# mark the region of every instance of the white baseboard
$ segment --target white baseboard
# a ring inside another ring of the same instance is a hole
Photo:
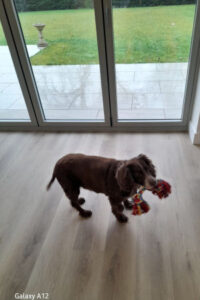
[[[200,132],[198,132],[195,130],[193,125],[192,122],[190,122],[189,127],[189,135],[191,140],[193,144],[200,144]]]

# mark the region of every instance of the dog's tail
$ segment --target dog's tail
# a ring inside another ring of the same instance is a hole
[[[53,173],[52,177],[46,188],[47,190],[47,192],[50,188],[56,177],[55,177],[54,173]]]

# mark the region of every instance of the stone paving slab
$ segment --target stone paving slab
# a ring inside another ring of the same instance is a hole
[[[160,81],[160,85],[161,93],[167,93],[165,94],[172,93],[184,93],[185,87],[185,80],[181,80],[177,81]]]
[[[30,119],[27,110],[25,103],[14,67],[9,50],[7,46],[0,46],[0,120],[9,119],[13,120],[16,119]],[[37,46],[33,45],[29,45],[27,51],[28,49],[29,56],[33,56],[35,54],[40,51]]]
[[[29,115],[26,109],[0,109],[0,119],[1,121],[8,120],[30,120]]]
[[[151,109],[158,108],[166,109],[171,108],[177,108],[177,109],[182,106],[183,97],[183,93],[173,93],[169,94],[157,93],[136,93],[138,94],[133,94],[133,99],[132,110],[140,108],[146,108],[148,109],[153,108]]]
[[[169,108],[166,110],[164,110],[165,118],[168,119],[181,119],[182,113],[182,109],[178,108]]]
[[[46,109],[45,112],[46,119],[56,119],[61,120],[86,119],[97,119],[97,116],[98,110],[88,109],[89,110],[82,109],[78,110],[69,109],[71,110],[63,110],[51,109],[53,110]]]
[[[160,109],[156,108],[150,109],[142,108],[144,109],[136,109],[131,111],[119,110],[118,114],[118,118],[121,119],[136,119],[134,120],[141,119],[155,119],[159,120],[165,119],[165,116],[164,109]]]
[[[158,81],[175,80],[184,80],[183,73],[183,72],[179,70],[175,70],[171,71],[171,70],[169,71],[146,71],[140,72],[142,71],[137,71],[135,72],[134,81]]]
[[[133,82],[128,81],[118,82],[117,85],[117,93],[125,93],[123,94],[129,93],[127,94],[134,93],[150,93],[154,92],[155,93],[159,93],[161,92],[160,88],[159,81],[146,81],[140,80],[142,81],[131,81]]]
[[[23,98],[20,98],[12,104],[11,105],[9,108],[9,110],[15,109],[16,110],[20,109],[18,110],[24,110],[25,112],[26,109]]]

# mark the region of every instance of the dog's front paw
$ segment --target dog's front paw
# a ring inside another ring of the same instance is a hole
[[[117,205],[119,206],[117,207],[120,212],[122,212],[124,209],[124,205],[121,203]]]
[[[128,222],[128,217],[126,217],[126,216],[122,214],[118,216],[117,219],[120,223],[124,223]]]
[[[132,201],[128,200],[126,200],[125,199],[124,204],[126,208],[126,209],[131,210],[133,208],[133,204]]]
[[[85,218],[88,218],[92,216],[92,211],[86,210],[84,210],[80,212],[80,215]]]

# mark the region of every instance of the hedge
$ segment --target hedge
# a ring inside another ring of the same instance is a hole
[[[31,11],[52,10],[67,9],[88,8],[92,8],[93,6],[93,0],[39,0],[15,0],[15,3],[18,11]],[[136,7],[149,6],[170,5],[193,4],[196,3],[196,0],[122,0],[116,0],[111,3],[113,3],[113,7]]]
[[[16,7],[18,11],[33,11],[50,10],[69,9],[85,8],[89,8],[93,7],[92,2],[92,0],[44,0],[15,0]]]

